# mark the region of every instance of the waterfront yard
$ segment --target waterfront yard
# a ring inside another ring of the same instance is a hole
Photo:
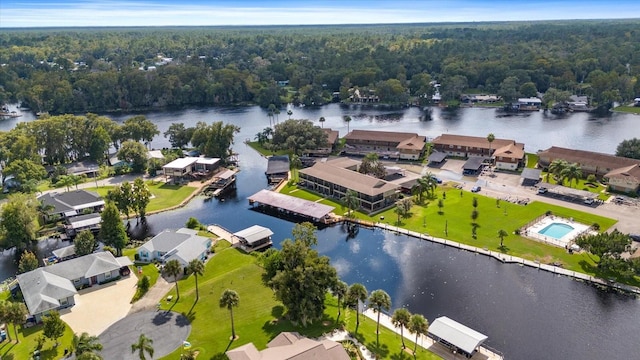
[[[337,301],[328,295],[326,302],[327,308],[323,321],[304,328],[295,326],[282,317],[285,308],[274,298],[273,292],[262,284],[261,277],[263,270],[258,264],[255,256],[245,254],[234,248],[228,248],[229,244],[222,240],[216,247],[216,255],[212,257],[206,265],[205,274],[198,279],[200,298],[196,303],[195,283],[193,275],[179,281],[180,298],[171,302],[163,302],[162,308],[182,313],[192,320],[192,331],[188,340],[201,357],[207,359],[220,359],[227,358],[222,355],[226,350],[251,342],[259,349],[263,349],[270,340],[282,331],[296,331],[310,337],[317,337],[338,327],[335,323],[337,312]],[[385,328],[380,337],[381,343],[380,348],[381,358],[390,359],[412,358],[400,350],[400,337]],[[229,310],[219,308],[218,300],[225,289],[236,290],[240,299],[239,306],[234,309],[235,329],[238,337],[237,341],[230,342],[231,331]],[[374,350],[375,347],[375,323],[361,315],[360,320],[359,338]],[[346,319],[347,329],[351,331],[355,328],[355,314],[343,311],[341,322]],[[418,352],[418,359],[438,359],[431,353],[423,350]],[[163,359],[175,359],[180,357],[182,349],[178,349]],[[177,295],[174,288],[168,293],[176,299]],[[212,318],[215,323],[212,327]]]
[[[426,201],[421,205],[413,205],[410,216],[399,219],[393,207],[372,216],[359,212],[354,213],[357,218],[371,222],[383,222],[391,225],[441,238],[452,240],[461,243],[494,251],[501,251],[510,255],[547,264],[556,263],[567,269],[606,278],[610,275],[598,273],[592,257],[588,253],[570,254],[563,248],[549,245],[517,235],[513,232],[549,211],[555,215],[566,218],[572,218],[576,221],[588,225],[598,223],[602,232],[615,224],[615,220],[584,212],[536,201],[532,202],[525,206],[502,201],[497,203],[496,199],[446,186],[437,187],[436,198]],[[323,199],[318,195],[302,189],[297,189],[292,185],[288,185],[282,189],[282,193],[313,201],[322,199],[321,203],[337,207],[335,212],[342,215],[347,211],[345,206],[331,199]],[[473,197],[478,201],[478,212],[476,238],[472,236],[473,222],[471,218]],[[499,230],[504,230],[509,234],[504,239],[504,247],[500,248]],[[638,285],[637,279],[629,280],[618,279],[632,285]],[[438,199],[443,199],[443,209],[438,208]]]
[[[181,204],[186,199],[190,197],[197,188],[183,185],[175,185],[154,181],[147,181],[146,183],[152,195],[152,197],[147,208],[147,214],[172,208]],[[86,190],[94,191],[104,198],[115,186],[100,186],[97,188],[93,187]]]

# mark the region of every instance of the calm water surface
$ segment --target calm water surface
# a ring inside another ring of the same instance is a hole
[[[410,311],[422,313],[431,321],[438,316],[446,315],[489,336],[489,345],[503,352],[511,359],[639,359],[640,301],[629,297],[603,292],[582,283],[530,268],[503,264],[485,257],[378,230],[361,230],[357,237],[348,241],[340,226],[320,230],[318,250],[331,258],[342,279],[348,283],[361,282],[370,290],[384,289],[391,295],[394,307],[407,306]],[[588,114],[573,114],[564,118],[540,112],[507,117],[493,109],[467,108],[453,112],[434,109],[431,120],[424,121],[421,109],[387,110],[342,106],[335,104],[319,108],[293,108],[293,118],[307,118],[315,121],[323,115],[326,119],[324,126],[339,130],[342,137],[347,133],[347,125],[342,119],[343,115],[351,115],[350,129],[368,129],[415,132],[432,137],[445,133],[485,136],[492,131],[497,137],[511,138],[524,143],[527,151],[533,152],[553,145],[612,153],[621,140],[640,136],[640,116],[615,114],[602,118],[595,118]],[[181,227],[191,215],[204,223],[217,223],[235,232],[257,223],[272,228],[276,244],[290,236],[292,223],[250,210],[247,197],[266,187],[266,160],[242,143],[270,124],[265,111],[257,107],[193,109],[145,114],[163,132],[174,122],[182,122],[191,127],[198,121],[212,122],[220,120],[241,126],[234,148],[240,155],[240,169],[237,192],[227,197],[224,202],[197,198],[180,210],[149,216],[149,233],[155,233],[169,227]],[[0,276],[7,277],[15,271],[4,255],[4,261],[0,261]],[[168,140],[159,135],[151,144],[156,148],[169,147]],[[13,119],[0,123],[0,130],[11,129],[17,121]],[[47,242],[43,254],[59,244]],[[116,116],[113,120],[122,121],[130,116]],[[280,121],[288,118],[283,110]],[[33,118],[25,116],[19,120],[28,121]]]

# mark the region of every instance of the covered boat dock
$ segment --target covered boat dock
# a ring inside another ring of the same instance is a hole
[[[334,207],[275,192],[263,189],[248,198],[250,205],[266,208],[268,210],[274,210],[281,214],[300,217],[318,223],[328,223],[329,215],[334,209]]]
[[[271,238],[274,233],[268,228],[257,225],[254,225],[250,227],[232,234],[233,238],[236,238],[240,244],[241,249],[247,252],[251,252],[257,250],[263,249],[272,246],[272,238]]]
[[[435,340],[456,353],[462,354],[468,358],[472,357],[478,349],[489,337],[476,331],[445,316],[437,318],[428,328],[428,335]]]

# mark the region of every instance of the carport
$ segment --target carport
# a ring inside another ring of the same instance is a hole
[[[533,186],[539,182],[542,171],[541,169],[526,168],[522,171],[521,176],[522,182],[522,186]]]
[[[443,316],[434,320],[434,322],[429,326],[428,335],[440,343],[454,351],[463,354],[467,357],[470,358],[481,344],[489,338],[487,336],[476,331],[445,316]]]
[[[447,156],[447,154],[443,152],[433,152],[428,158],[428,162],[429,166],[434,166],[434,167],[442,165]]]
[[[557,197],[563,200],[568,201],[576,201],[580,202],[586,199],[597,199],[598,194],[583,190],[576,189],[555,184],[545,184],[544,187],[548,188],[548,193],[552,196]]]
[[[463,174],[466,175],[477,175],[482,168],[483,167],[483,163],[486,159],[483,157],[471,157],[464,163],[463,168]]]

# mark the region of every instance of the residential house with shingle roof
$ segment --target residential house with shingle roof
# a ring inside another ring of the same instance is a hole
[[[489,142],[486,137],[482,137],[450,134],[442,134],[432,141],[434,149],[439,152],[451,156],[467,158],[473,157],[494,158],[497,156],[501,158],[496,160],[496,168],[503,169],[514,170],[523,165],[525,157],[524,144],[518,143],[514,140],[495,138],[493,142]]]
[[[49,205],[52,206],[52,210],[48,211],[48,217],[63,217],[67,218],[83,214],[87,212],[96,213],[94,212],[99,212],[103,209],[105,202],[98,194],[92,191],[82,190],[74,190],[70,191],[57,193],[55,192],[44,194],[37,198],[40,201],[45,205]]]
[[[212,242],[210,238],[197,235],[197,230],[183,228],[175,230],[165,230],[160,233],[144,244],[137,250],[137,260],[144,262],[150,262],[157,261],[163,263],[175,259],[185,268],[191,260],[196,259],[205,260],[209,252]]]
[[[551,162],[558,159],[567,161],[569,163],[577,163],[581,168],[583,175],[593,174],[599,177],[604,177],[607,173],[620,168],[628,167],[635,164],[640,164],[640,160],[616,156],[614,155],[589,151],[564,148],[553,146],[545,150],[538,152],[538,165],[543,168],[547,168]]]
[[[360,130],[353,130],[345,136],[345,144],[344,153],[350,155],[358,155],[362,156],[371,153],[376,153],[382,158],[388,157],[394,159],[415,160],[419,159],[423,152],[426,142],[426,137],[415,133],[395,132]]]
[[[39,268],[29,272],[17,275],[17,279],[25,302],[30,314],[39,322],[42,316],[49,311],[68,307],[75,305],[74,296],[79,288],[111,281],[120,277],[120,269],[133,263],[126,257],[115,258],[109,251],[91,254]]]
[[[495,149],[492,157],[494,161],[495,165],[497,169],[506,170],[517,170],[519,166],[524,164],[525,152],[522,144],[518,144],[514,142],[499,148]]]
[[[310,359],[335,360],[350,360],[346,351],[340,343],[330,340],[314,340],[305,337],[296,332],[282,332],[267,344],[267,348],[259,352],[254,344],[250,343],[228,351],[227,350],[226,354],[230,360],[306,360]]]
[[[341,200],[349,189],[357,192],[361,210],[368,212],[372,212],[381,210],[391,206],[395,203],[401,186],[383,180],[348,169],[342,166],[351,164],[351,160],[347,162],[335,160],[323,163],[319,162],[308,168],[299,171],[300,181],[299,185],[317,193],[335,198]]]
[[[632,193],[638,193],[640,190],[640,165],[636,164],[629,166],[620,168],[613,170],[603,176],[608,180],[611,190],[619,192]]]

